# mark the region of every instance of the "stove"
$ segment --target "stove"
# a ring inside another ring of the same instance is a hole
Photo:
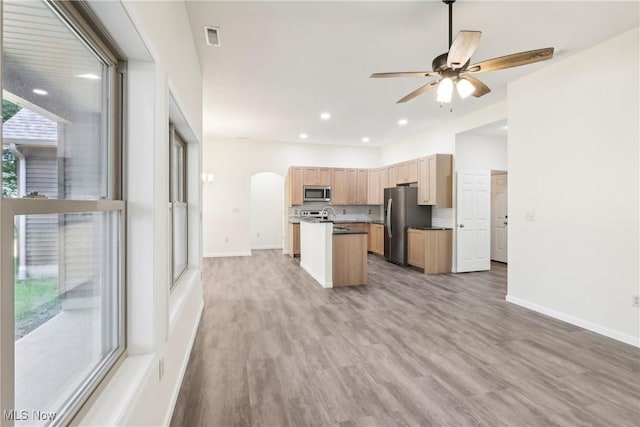
[[[303,217],[312,218],[327,219],[328,217],[328,213],[327,211],[315,210],[301,210],[300,212],[300,216]]]

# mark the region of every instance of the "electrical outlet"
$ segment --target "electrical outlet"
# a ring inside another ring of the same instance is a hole
[[[533,211],[529,211],[525,212],[525,221],[532,222],[536,221],[535,220],[535,212]]]
[[[638,308],[640,308],[640,295],[632,295],[632,306]]]
[[[346,215],[347,212],[346,209],[343,209],[342,211],[343,215]]]
[[[368,209],[368,213],[369,215],[373,212],[372,211],[371,209]]]
[[[257,233],[256,237],[257,235],[257,237],[261,237],[260,234],[261,233]]]
[[[228,243],[229,242],[229,238],[227,237],[225,237],[225,243]]]
[[[162,379],[164,375],[164,359],[163,357],[159,359],[159,366],[158,364],[159,370],[159,380],[163,380]]]

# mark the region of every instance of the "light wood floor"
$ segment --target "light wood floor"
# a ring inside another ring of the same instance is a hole
[[[253,257],[204,260],[205,310],[171,424],[175,426],[439,426],[483,425],[488,426],[635,426],[640,425],[640,350],[505,302],[506,266],[495,262],[491,272],[430,276],[396,266],[369,255],[369,286],[323,290],[290,258],[277,251],[253,251]]]

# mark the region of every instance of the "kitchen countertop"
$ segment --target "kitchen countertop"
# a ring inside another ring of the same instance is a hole
[[[430,231],[437,231],[448,230],[452,230],[452,228],[441,227],[435,226],[425,226],[419,227],[421,226],[418,226],[414,227],[409,227],[409,229],[423,230]]]
[[[366,231],[347,228],[348,227],[335,227],[334,225],[333,231],[333,235],[337,235],[356,234],[368,234]]]

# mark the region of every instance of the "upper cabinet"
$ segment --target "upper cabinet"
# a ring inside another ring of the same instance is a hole
[[[285,184],[285,195],[287,202],[287,206],[291,207],[295,205],[303,205],[303,168],[294,166],[289,168],[288,173],[286,177]]]
[[[368,197],[367,204],[372,205],[378,205],[383,204],[383,199],[382,201],[383,193],[380,186],[381,178],[381,169],[375,168],[377,169],[368,169]]]
[[[310,167],[304,167],[303,174],[303,185],[331,186],[330,168]]]
[[[414,159],[400,163],[396,165],[396,184],[400,185],[403,184],[415,183],[418,182],[418,159]]]
[[[331,170],[331,176],[330,180],[331,190],[331,204],[336,205],[348,205],[348,199],[349,194],[348,186],[347,169],[343,168],[335,168]]]
[[[364,205],[368,204],[368,185],[369,175],[367,169],[349,169],[335,168],[331,170],[331,185],[332,189],[331,198],[331,204],[338,205]]]
[[[429,156],[379,168],[370,169],[305,167],[294,166],[289,168],[285,182],[285,195],[288,208],[303,203],[304,186],[331,186],[331,205],[382,205],[384,201],[384,189],[397,186],[417,183],[418,189],[418,204],[447,208],[452,208],[452,154],[435,154]]]
[[[382,188],[382,192],[384,192],[384,188],[386,188],[395,187],[397,182],[397,168],[395,164],[393,165],[388,166],[384,169],[386,170],[386,182],[385,180],[386,185]]]
[[[360,205],[368,205],[368,169],[357,169],[357,188],[356,193],[355,204]]]
[[[432,205],[441,208],[452,208],[452,155],[446,154],[434,154],[417,160],[418,178],[418,204],[423,205]]]

